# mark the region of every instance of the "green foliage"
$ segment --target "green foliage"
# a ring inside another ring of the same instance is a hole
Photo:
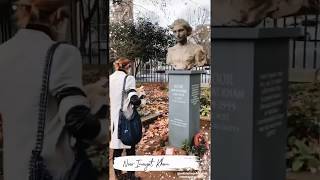
[[[186,139],[182,144],[181,149],[187,152],[187,154],[192,154],[201,158],[202,158],[204,154],[208,151],[207,143],[206,143],[205,139],[202,138],[198,145],[197,145],[193,142],[191,142]]]
[[[288,122],[288,135],[287,158],[287,166],[294,171],[315,171],[320,170],[320,112],[320,102],[319,98],[320,92],[320,84],[297,84],[295,85],[291,85],[289,91]]]
[[[200,110],[200,115],[202,116],[209,117],[211,112],[211,92],[210,87],[204,87],[206,88],[201,88],[200,105],[201,109]]]
[[[127,57],[133,60],[138,59],[144,62],[151,60],[165,60],[167,48],[173,45],[174,42],[173,37],[169,32],[169,29],[161,27],[157,24],[153,24],[150,20],[140,18],[135,24],[128,22],[114,22],[110,24],[110,46],[112,50],[111,54],[112,54],[116,57],[122,56]]]
[[[307,142],[306,139],[300,140],[296,138],[292,135],[289,139],[288,145],[291,149],[291,150],[287,152],[287,160],[288,158],[287,164],[288,162],[292,170],[293,171],[297,171],[308,170],[314,172],[318,170],[320,170],[320,157],[319,148],[319,144],[315,142]]]
[[[183,141],[181,148],[183,150],[187,152],[187,154],[191,153],[191,144],[188,140],[187,138],[185,141]]]
[[[133,59],[140,53],[139,50],[142,49],[138,46],[137,41],[135,34],[135,28],[134,24],[126,22],[114,22],[110,24],[110,34],[109,32],[110,40],[110,46],[111,52],[110,54],[115,56],[114,58],[122,56],[125,57],[129,57],[127,58]]]
[[[211,88],[209,87],[205,87],[201,88],[200,104],[203,106],[210,105],[211,105]]]
[[[201,106],[200,113],[200,115],[205,117],[209,117],[211,112],[211,108],[210,105],[203,105],[205,106]]]
[[[173,36],[169,33],[169,29],[166,29],[161,27],[157,24],[155,24],[151,23],[148,19],[144,19],[140,18],[138,21],[136,25],[136,29],[137,33],[136,36],[139,41],[138,42],[141,46],[143,50],[141,51],[144,52],[140,54],[139,59],[140,59],[145,62],[151,59],[160,59],[164,60],[166,57],[167,49],[174,44],[174,40]]]
[[[205,153],[206,153],[208,149],[206,145],[207,144],[202,143],[198,146],[191,146],[191,153],[194,154],[194,155],[199,157],[202,158]]]

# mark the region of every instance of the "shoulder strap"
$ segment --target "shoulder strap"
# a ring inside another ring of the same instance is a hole
[[[33,153],[40,155],[42,151],[43,147],[43,143],[45,126],[45,122],[47,114],[48,95],[49,91],[49,81],[51,69],[52,62],[54,53],[58,46],[64,42],[57,42],[52,45],[47,52],[46,56],[46,60],[43,73],[42,80],[41,90],[39,106],[38,117],[37,135],[36,138],[36,145],[33,151]]]
[[[121,105],[121,109],[120,109],[122,112],[123,108],[124,98],[125,90],[126,80],[128,76],[127,74],[124,79],[122,91]]]

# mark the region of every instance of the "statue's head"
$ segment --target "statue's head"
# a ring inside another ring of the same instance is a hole
[[[171,29],[175,37],[177,42],[179,43],[183,43],[187,41],[187,37],[192,34],[192,28],[188,22],[186,20],[182,19],[177,19],[169,26]]]

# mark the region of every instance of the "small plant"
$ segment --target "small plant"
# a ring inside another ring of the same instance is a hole
[[[211,92],[210,88],[201,88],[200,105],[201,109],[200,110],[200,115],[205,117],[209,117],[211,112]]]
[[[205,88],[201,88],[200,104],[203,106],[210,106],[211,104],[211,89],[206,87]]]
[[[209,117],[211,112],[211,107],[208,105],[204,105],[206,106],[201,106],[200,113],[200,115],[205,117]]]
[[[300,140],[294,137],[290,137],[289,142],[290,149],[287,153],[287,155],[289,166],[292,170],[293,171],[297,172],[298,171],[307,170],[312,172],[316,172],[320,170],[320,149],[316,147],[318,146],[319,148],[319,143],[315,142],[307,142],[306,139]]]
[[[320,89],[320,84],[295,84],[290,86],[288,113],[288,132],[287,155],[287,166],[290,170],[295,171],[308,171],[315,172],[320,171],[320,105],[319,95]]]
[[[183,141],[182,145],[181,149],[182,147],[182,150],[186,151],[187,154],[191,153],[191,143],[186,139],[187,140]]]
[[[194,154],[194,155],[199,157],[202,158],[203,156],[209,149],[208,143],[206,141],[203,134],[201,133],[197,133],[194,137],[192,142],[191,143],[187,140],[185,140],[182,144],[182,149],[188,153],[189,154]]]

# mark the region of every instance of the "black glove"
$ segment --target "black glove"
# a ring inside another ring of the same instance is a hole
[[[135,107],[136,107],[140,106],[141,102],[141,100],[137,95],[133,95],[130,99],[130,103]]]
[[[65,126],[71,135],[77,138],[78,139],[93,139],[99,134],[100,130],[100,122],[96,114],[94,115],[90,113],[90,109],[89,108],[85,106],[80,105],[74,107],[70,109],[66,116],[66,121]]]

